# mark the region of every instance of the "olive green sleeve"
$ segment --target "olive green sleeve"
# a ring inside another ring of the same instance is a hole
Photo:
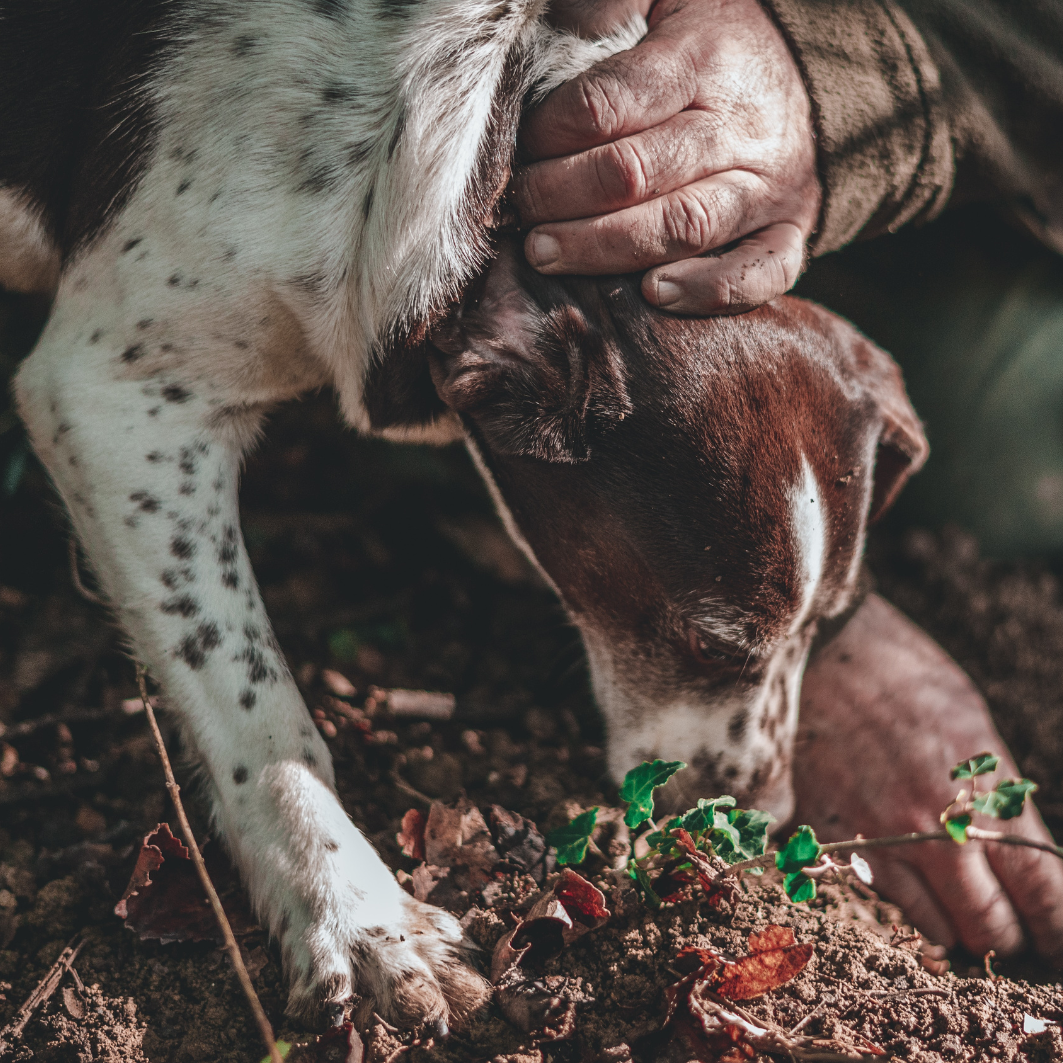
[[[1010,211],[1047,244],[1063,252],[1063,4],[1058,0],[764,0],[791,46],[813,102],[824,203],[812,250],[817,254],[936,215],[948,202],[993,201]]]

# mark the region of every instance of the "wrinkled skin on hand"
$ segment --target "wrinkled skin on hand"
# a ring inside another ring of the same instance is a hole
[[[983,750],[1002,754],[998,774],[987,777],[987,790],[1000,778],[1020,776],[991,720],[986,705],[966,674],[922,631],[882,599],[872,595],[843,630],[810,664],[803,685],[800,726],[795,754],[796,823],[811,823],[822,841],[844,840],[859,832],[869,837],[942,829],[938,817],[963,784],[948,780],[951,766]],[[1000,957],[1014,954],[1029,946],[1058,965],[1063,964],[1063,860],[1034,850],[993,844],[932,842],[864,853],[875,873],[875,888],[900,905],[919,930],[932,941],[948,946],[960,943],[978,957],[993,948]],[[1044,841],[1053,840],[1030,802],[1020,818],[1004,822],[975,816],[975,825]]]
[[[552,18],[589,37],[637,13],[649,14],[650,32],[637,47],[602,62],[551,94],[525,121],[520,143],[531,162],[514,177],[514,193],[522,223],[532,227],[524,245],[529,262],[543,273],[604,274],[647,270],[641,290],[651,303],[669,311],[697,315],[741,312],[768,301],[790,288],[800,274],[807,239],[816,224],[821,199],[809,97],[783,37],[758,0],[656,0],[560,0],[554,0]]]

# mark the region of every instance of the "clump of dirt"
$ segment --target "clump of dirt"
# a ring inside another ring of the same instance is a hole
[[[615,803],[577,637],[549,591],[510,546],[464,453],[358,439],[340,429],[328,396],[280,412],[270,427],[267,447],[249,464],[243,490],[245,535],[281,645],[330,745],[343,804],[392,866],[411,876],[417,867],[395,841],[407,809],[465,795],[482,810],[497,805],[529,818],[545,833],[584,808]],[[66,522],[10,411],[0,408],[0,1028],[9,1019],[76,932],[87,937],[75,966],[84,990],[69,975],[20,1036],[11,1059],[258,1062],[263,1052],[227,959],[213,942],[142,942],[113,915],[144,835],[171,815],[144,715],[136,710],[132,667],[104,610],[81,597],[71,582]],[[660,1029],[665,988],[680,976],[675,957],[686,944],[739,954],[749,932],[770,923],[793,927],[798,940],[815,942],[817,956],[800,976],[748,1009],[754,1014],[858,1046],[859,1034],[899,1057],[918,1061],[1063,1058],[1058,1026],[1024,1034],[1024,1014],[1044,1022],[1063,1021],[1063,996],[1058,986],[932,976],[908,944],[889,945],[890,927],[901,915],[870,895],[828,886],[814,908],[791,906],[771,879],[750,883],[731,915],[692,900],[651,913],[626,884],[597,869],[612,917],[534,974],[578,998],[576,1030],[570,1040],[538,1045],[491,1010],[469,1030],[427,1050],[377,1024],[366,1031],[367,1059],[496,1060],[505,1063],[686,1059],[684,1044]],[[1025,773],[1041,784],[1040,805],[1052,827],[1063,828],[1063,608],[1054,578],[1043,566],[990,564],[960,535],[881,538],[871,556],[881,589],[942,641],[982,686]],[[542,885],[514,872],[481,891],[457,891],[448,897],[485,953]],[[304,1043],[313,1034],[283,1018],[284,994],[277,951],[264,932],[248,924],[239,940],[258,992],[281,1038]],[[454,692],[457,710],[449,721],[353,712],[372,685]],[[32,327],[0,300],[0,363],[32,340]],[[337,699],[324,669],[343,673],[359,693],[354,701]],[[191,779],[183,778],[198,836],[207,830]]]

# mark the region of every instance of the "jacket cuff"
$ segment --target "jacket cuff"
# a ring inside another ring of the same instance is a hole
[[[942,105],[939,74],[924,41],[906,14],[891,0],[761,0],[773,15],[793,51],[811,98],[818,145],[818,165],[824,196],[818,228],[810,244],[814,255],[836,250],[854,239],[896,230],[907,221],[930,219],[942,209],[951,190],[954,166],[951,140]]]

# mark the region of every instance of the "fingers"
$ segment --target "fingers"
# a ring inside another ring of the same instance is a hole
[[[671,192],[702,178],[733,168],[738,161],[732,146],[721,134],[718,119],[703,111],[691,109],[651,129],[572,156],[546,160],[524,168],[514,179],[514,195],[523,225],[530,227],[548,221],[559,221],[600,216],[636,205],[661,194]]]
[[[730,242],[763,223],[750,222],[750,204],[756,201],[759,179],[746,171],[735,171],[707,178],[633,207],[604,216],[541,226],[531,231],[525,241],[525,253],[531,265],[542,273],[595,275],[636,271],[697,255]]]
[[[981,956],[992,948],[1002,958],[1021,952],[1025,945],[1025,937],[1019,917],[1000,881],[988,862],[986,851],[981,845],[971,842],[962,846],[941,842],[904,850],[902,855],[878,855],[872,864],[878,889],[902,907],[915,926],[930,940],[950,947],[958,942],[974,955]]]
[[[691,258],[652,270],[643,277],[642,292],[648,302],[670,312],[695,316],[741,313],[772,300],[793,286],[801,272],[805,250],[804,237],[796,225],[778,222],[744,239],[732,250],[717,256]]]
[[[863,854],[871,867],[874,879],[873,885],[876,891],[902,908],[906,919],[930,942],[950,948],[956,943],[956,935],[950,920],[929,889],[926,882],[915,868],[897,859],[895,855],[883,855],[879,853],[868,852]]]
[[[698,90],[698,74],[693,57],[686,50],[665,39],[655,40],[652,35],[634,48],[611,57],[558,88],[524,120],[521,138],[522,146],[532,159],[552,158],[577,153],[656,126],[687,108],[696,97]]]
[[[1063,861],[1053,855],[1035,850],[997,844],[987,843],[985,848],[989,864],[1008,895],[1027,930],[1029,940],[1038,953],[1063,967]],[[1001,825],[1006,832],[1045,842],[1052,840],[1035,809],[1031,806],[1018,820]]]

